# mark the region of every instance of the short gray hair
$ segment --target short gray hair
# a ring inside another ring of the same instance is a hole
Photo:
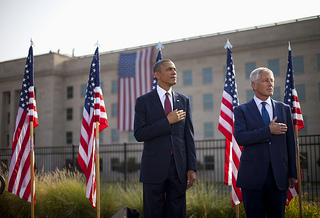
[[[251,72],[250,77],[251,84],[253,82],[257,83],[256,82],[259,80],[260,76],[260,73],[263,72],[270,74],[274,75],[273,74],[273,72],[268,68],[264,67],[260,67],[255,69]]]
[[[174,63],[169,59],[163,59],[159,61],[154,64],[153,68],[153,72],[160,72],[160,68],[162,67],[163,63],[167,62],[171,62]]]

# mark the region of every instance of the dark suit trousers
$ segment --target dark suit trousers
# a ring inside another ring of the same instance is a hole
[[[279,190],[277,187],[272,170],[271,164],[269,165],[268,174],[264,185],[261,190],[257,190],[241,189],[247,218],[265,218],[265,214],[270,218],[283,218],[285,213],[285,207],[287,195],[287,190]]]
[[[151,184],[143,183],[143,216],[146,218],[166,218],[173,218],[186,217],[186,184],[181,183],[179,179],[177,174],[173,156],[171,158],[169,171],[168,173],[168,177],[163,183],[157,184]]]

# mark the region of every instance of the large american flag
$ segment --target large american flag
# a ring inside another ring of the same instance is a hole
[[[129,53],[121,53],[119,57],[118,70],[118,86],[119,90],[118,97],[118,131],[128,131],[133,130],[134,113],[134,109],[136,98],[152,90],[153,75],[152,70],[152,66],[153,46],[148,48]]]
[[[302,129],[304,126],[303,116],[302,115],[299,101],[298,96],[298,94],[295,88],[294,77],[294,72],[292,60],[292,56],[290,44],[289,43],[288,61],[286,78],[285,87],[284,99],[284,103],[289,104],[292,110],[292,112],[293,124],[296,125],[298,130]],[[295,197],[298,193],[298,184],[296,184],[295,188],[290,188],[288,189],[287,198],[287,204],[289,203],[291,199]]]
[[[242,195],[240,189],[236,187],[236,183],[241,153],[241,149],[238,145],[234,137],[234,119],[233,108],[238,105],[237,88],[235,74],[234,66],[233,64],[232,53],[229,47],[227,47],[227,71],[225,79],[225,83],[222,97],[221,108],[219,119],[219,124],[218,128],[221,133],[226,137],[225,158],[225,184],[232,186],[232,204],[235,205],[239,204],[242,200]]]
[[[95,159],[96,147],[95,149],[96,123],[94,122],[99,122],[99,133],[108,126],[107,114],[105,108],[102,92],[100,86],[100,69],[99,52],[98,46],[94,54],[90,69],[90,72],[87,86],[85,99],[83,112],[83,116],[81,128],[81,132],[79,149],[78,162],[86,177],[86,196],[90,201],[94,208],[96,204],[96,192]]]
[[[31,181],[30,158],[30,154],[31,148],[33,142],[30,138],[30,122],[33,121],[33,127],[38,126],[38,116],[36,106],[35,96],[34,91],[34,66],[33,49],[30,45],[28,56],[25,67],[21,93],[19,103],[19,105],[13,137],[12,148],[12,152],[10,166],[9,170],[8,187],[8,191],[16,195],[25,200],[31,202],[31,183],[35,187],[34,181]],[[34,171],[34,163],[32,163],[32,168]],[[35,198],[35,188],[34,191],[34,200]]]

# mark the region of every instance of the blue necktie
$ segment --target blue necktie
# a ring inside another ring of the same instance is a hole
[[[262,106],[262,117],[266,126],[268,126],[270,122],[270,119],[268,111],[267,112],[265,105],[268,103],[264,102],[261,102]]]

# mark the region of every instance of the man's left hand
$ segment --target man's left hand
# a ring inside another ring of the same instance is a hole
[[[187,173],[187,189],[189,189],[194,183],[196,179],[195,171],[193,170],[189,170]]]
[[[294,178],[289,178],[289,188],[294,188],[297,183],[298,183],[298,179]]]

